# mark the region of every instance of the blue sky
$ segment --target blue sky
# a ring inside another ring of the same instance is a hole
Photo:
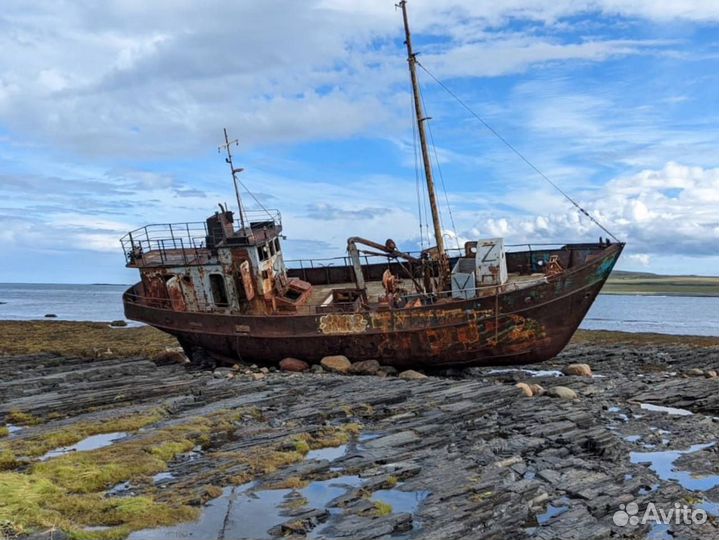
[[[0,15],[0,282],[132,282],[136,273],[126,269],[118,240],[126,231],[149,223],[204,220],[221,203],[235,199],[225,162],[217,152],[224,126],[241,142],[235,153],[237,165],[246,169],[241,178],[265,206],[282,210],[288,257],[342,256],[348,236],[359,235],[381,241],[391,237],[408,250],[421,248],[409,80],[403,48],[401,18],[392,1],[330,0],[257,2],[119,1],[102,3],[59,1],[33,3],[9,0]],[[410,17],[421,62],[545,173],[629,245],[618,268],[666,273],[719,274],[719,7],[714,0],[665,1],[629,0],[467,2],[456,0],[410,0]],[[503,236],[508,243],[590,241],[604,235],[421,71],[421,83],[436,149],[435,174],[440,184],[444,228],[450,247],[469,239]]]

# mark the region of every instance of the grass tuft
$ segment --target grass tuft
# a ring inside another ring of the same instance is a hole
[[[385,516],[389,515],[393,513],[393,508],[390,504],[380,501],[375,501],[374,503],[375,511],[376,515],[381,516]]]
[[[39,424],[43,422],[38,418],[29,413],[24,412],[15,410],[9,412],[6,418],[6,422],[17,425],[23,425],[27,426]]]

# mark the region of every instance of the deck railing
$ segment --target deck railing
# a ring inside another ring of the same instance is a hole
[[[207,247],[208,235],[212,244],[216,245],[225,238],[209,231],[206,222],[185,222],[181,223],[151,224],[136,229],[128,233],[120,239],[127,264],[136,263],[151,265],[176,264],[180,265],[203,264],[202,251]],[[281,213],[277,210],[245,212],[246,231],[248,238],[252,236],[251,229],[256,229],[269,223],[272,227],[281,225]]]
[[[135,263],[141,263],[143,258],[154,260],[159,264],[164,264],[176,261],[187,265],[191,260],[199,258],[200,250],[205,249],[208,233],[206,222],[187,222],[185,223],[151,224],[132,231],[122,237],[120,241],[128,264]]]

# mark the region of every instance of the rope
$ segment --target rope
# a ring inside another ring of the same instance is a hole
[[[503,137],[443,83],[436,77],[422,64],[416,59],[416,64],[420,66],[431,78],[473,116],[478,120],[494,135],[501,141],[521,159],[570,202],[583,214],[618,243],[620,242],[616,236],[600,223],[539,169],[527,158],[507,140]]]

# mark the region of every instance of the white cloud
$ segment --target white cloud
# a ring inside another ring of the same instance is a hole
[[[650,261],[644,256],[678,254],[706,256],[719,256],[719,168],[695,167],[669,162],[662,169],[641,171],[632,175],[612,180],[580,203],[621,240],[625,240],[638,261]],[[585,238],[590,235],[606,235],[567,204],[567,212],[546,215],[538,214],[525,217],[493,217],[474,225],[478,234],[504,236],[517,241],[533,240],[558,241]],[[522,195],[531,200],[532,192]]]
[[[632,254],[628,255],[629,259],[636,262],[642,266],[647,267],[651,264],[651,259],[650,255],[641,253]]]
[[[176,155],[214,145],[219,128],[228,125],[246,145],[347,137],[358,134],[396,131],[396,93],[407,93],[405,65],[401,48],[401,19],[390,3],[326,0],[309,2],[275,1],[269,10],[264,3],[250,2],[127,2],[38,4],[30,10],[25,2],[5,2],[0,20],[0,57],[4,65],[0,86],[0,122],[20,136],[28,136],[87,156],[141,156]],[[651,2],[632,2],[625,6],[599,1],[473,2],[419,0],[410,4],[417,31],[451,37],[443,46],[429,46],[426,57],[442,76],[492,76],[521,71],[544,62],[573,60],[600,61],[616,55],[638,54],[659,45],[656,41],[603,39],[592,35],[583,40],[560,41],[526,33],[488,32],[491,27],[517,18],[549,25],[562,18],[597,11],[658,19],[675,17],[702,20],[710,14],[704,2],[688,2],[679,7],[655,7]]]

